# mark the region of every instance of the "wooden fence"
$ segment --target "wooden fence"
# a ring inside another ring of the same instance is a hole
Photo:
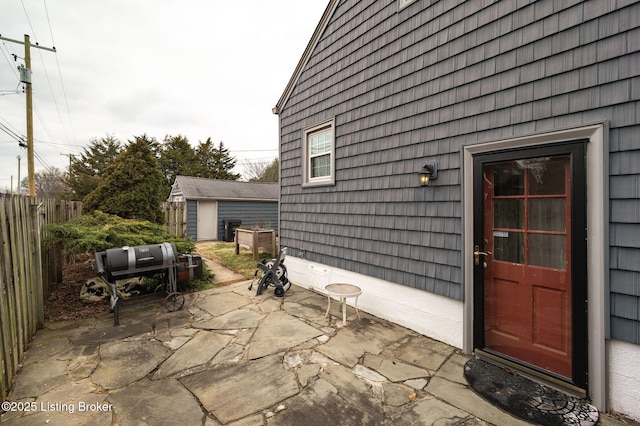
[[[3,402],[10,388],[11,383],[30,341],[38,328],[44,326],[44,303],[50,292],[52,285],[62,281],[63,256],[60,248],[46,247],[42,243],[45,237],[44,226],[51,223],[62,223],[80,215],[82,208],[80,202],[64,202],[51,199],[18,195],[0,194],[0,365],[1,369],[0,390]]]
[[[177,237],[182,238],[186,237],[186,202],[162,202],[161,208],[164,213],[164,221],[166,229],[168,233]]]

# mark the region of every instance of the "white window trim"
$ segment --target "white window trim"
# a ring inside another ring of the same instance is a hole
[[[324,186],[335,185],[335,122],[333,118],[332,120],[325,121],[303,130],[302,139],[302,159],[303,179],[302,186],[305,187]],[[308,136],[313,133],[330,127],[332,131],[332,136],[330,154],[330,175],[316,178],[311,178],[311,161],[309,147]]]

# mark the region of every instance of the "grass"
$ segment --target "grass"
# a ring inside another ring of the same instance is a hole
[[[188,287],[192,288],[196,291],[202,291],[217,287],[213,282],[213,275],[208,269],[206,265],[207,264],[203,264],[203,275],[200,279],[189,282]]]
[[[256,261],[253,260],[251,250],[241,248],[239,256],[235,254],[235,242],[227,243],[221,242],[210,245],[202,246],[197,248],[199,254],[218,263],[231,270],[242,275],[248,279],[253,278],[256,268]],[[259,259],[271,259],[273,255],[259,250]]]

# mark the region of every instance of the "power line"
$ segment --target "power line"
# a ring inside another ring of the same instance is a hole
[[[35,31],[33,27],[24,3],[25,2],[21,0],[21,2],[23,9],[24,12],[30,28],[31,28],[31,32],[36,40],[36,44],[37,42],[37,37]]]
[[[42,51],[38,50],[42,66],[49,88],[56,111],[61,124],[65,139],[68,139],[66,131],[66,127],[63,121],[54,91],[51,82],[46,64],[42,56]],[[32,24],[24,2],[25,1],[21,1],[25,15],[26,17],[37,45],[38,45],[38,38]],[[44,122],[38,112],[37,114],[44,128]],[[45,4],[45,8],[47,19],[49,19],[48,15],[48,11],[46,8],[46,2]],[[55,43],[52,48],[55,53]],[[49,21],[49,28],[51,33],[51,26]],[[47,132],[50,138],[52,136]],[[53,42],[53,36],[52,38],[52,44]]]
[[[50,140],[54,139],[53,138],[46,123],[45,122],[42,117],[39,110],[36,105],[32,105],[35,112],[42,127]]]
[[[24,45],[25,51],[25,65],[21,72],[21,80],[25,83],[26,89],[27,133],[27,154],[28,166],[29,188],[29,195],[32,196],[36,195],[35,188],[34,156],[33,137],[32,100],[31,71],[31,62],[30,51],[31,47],[47,50],[55,52],[55,49],[39,46],[38,44],[32,45],[28,34],[24,34],[24,42],[0,36],[0,39]],[[23,70],[25,71],[23,76]]]
[[[6,96],[11,95],[20,94],[20,93],[17,89],[12,91],[10,90],[0,90],[0,92],[7,92],[5,93],[0,93],[0,96]]]
[[[42,141],[44,140],[37,139],[36,141],[40,144],[55,146],[62,147],[70,151],[81,152],[83,152],[83,148],[76,145],[61,143],[46,141]]]
[[[48,9],[46,4],[46,0],[43,0],[44,7],[49,29],[50,34],[52,42],[53,47],[55,47],[55,43],[52,30],[51,23],[48,12]]]
[[[1,116],[0,115],[0,120],[4,121],[7,126],[12,128],[15,132],[19,132],[19,130],[8,121],[4,118]]]
[[[61,69],[60,64],[58,58],[58,54],[55,57],[62,91],[68,116],[74,143],[78,143],[77,142],[75,131],[73,124],[72,117],[70,111],[69,105]],[[49,17],[47,5],[45,0],[43,0],[46,15],[48,24],[53,47],[55,48],[55,42],[52,29],[51,22]]]
[[[65,137],[65,139],[69,139],[66,132],[66,127],[62,119],[56,96],[53,89],[46,64],[42,56],[42,52],[38,51],[41,61],[45,76],[51,95],[52,100],[54,104]],[[40,116],[38,117],[42,120]]]
[[[58,104],[57,98],[54,92],[52,82],[45,62],[40,49],[39,51],[40,59],[55,108],[61,125],[65,140],[69,140],[67,133],[67,128],[63,119],[60,108]],[[62,73],[58,59],[56,54],[56,62],[68,116],[69,114],[69,122],[72,124],[70,112],[67,98],[62,77]],[[50,140],[54,139],[45,121],[38,108],[34,106],[34,109],[41,125]],[[44,8],[53,45],[52,49],[46,49],[57,53],[55,46],[52,28],[46,3],[46,0],[43,0]],[[36,46],[39,47],[36,32],[31,22],[27,9],[23,0],[21,2],[27,21],[36,41]],[[39,155],[39,161],[46,167],[44,159]],[[75,140],[75,131],[74,133],[74,142]]]
[[[18,56],[14,54],[9,51],[9,47],[3,40],[1,45],[5,48],[0,50],[2,50],[2,54],[17,80],[19,81],[19,77],[17,71],[16,72],[17,67],[14,64]],[[15,57],[14,58],[14,63],[12,63],[10,59],[7,57],[7,53],[11,56]],[[6,54],[5,52],[6,49]]]
[[[14,139],[19,142],[20,146],[22,146],[26,147],[26,137],[23,135],[18,134],[6,126],[4,124],[0,123],[0,130],[1,130],[8,135]]]
[[[55,168],[49,164],[37,151],[34,151],[34,153],[35,157],[46,170],[52,171]]]

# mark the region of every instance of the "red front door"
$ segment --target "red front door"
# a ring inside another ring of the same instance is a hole
[[[484,348],[493,352],[568,378],[572,377],[572,294],[571,269],[571,171],[569,154],[529,158],[482,164],[484,247],[476,249],[476,259],[484,269]]]

